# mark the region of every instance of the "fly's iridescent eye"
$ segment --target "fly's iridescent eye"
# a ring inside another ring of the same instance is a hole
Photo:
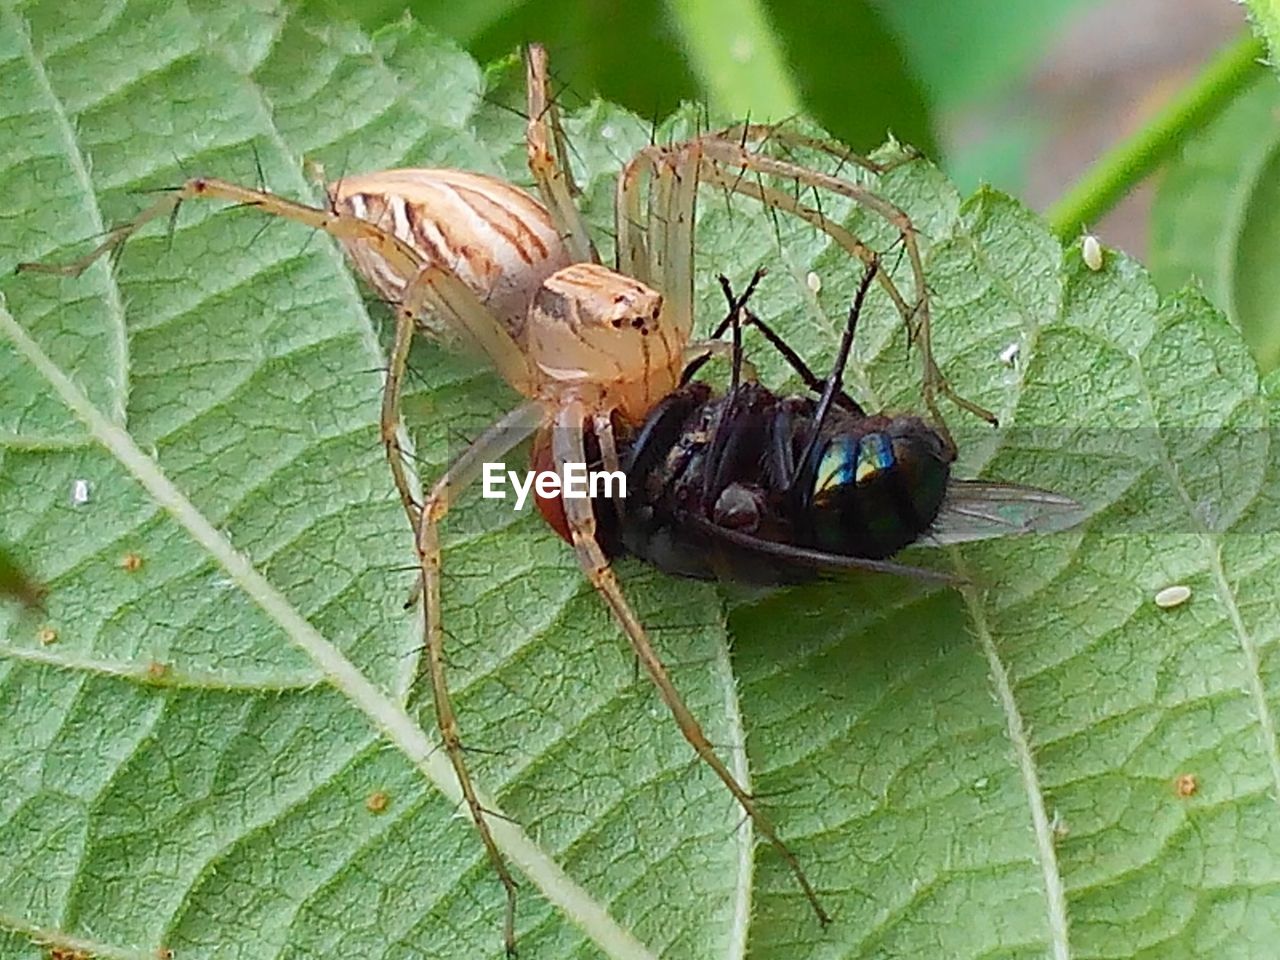
[[[891,424],[887,429],[870,432],[858,437],[836,436],[823,449],[813,481],[812,494],[804,522],[810,545],[832,553],[879,559],[889,556],[916,540],[934,519],[944,494],[949,473],[947,460],[936,455],[928,433],[920,433],[911,422]]]
[[[839,436],[830,441],[824,451],[819,463],[814,485],[815,498],[852,486],[862,486],[898,464],[891,440],[884,433],[870,433],[856,440],[846,436]]]
[[[815,498],[820,498],[852,483],[854,478],[858,446],[855,440],[844,436],[838,436],[830,441],[822,454],[815,479],[813,491]]]
[[[859,444],[854,479],[857,484],[864,484],[881,473],[894,467],[897,461],[892,444],[884,433],[873,433],[862,437]]]

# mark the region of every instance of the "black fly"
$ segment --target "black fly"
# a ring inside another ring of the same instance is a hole
[[[895,563],[887,559],[911,543],[955,543],[1029,532],[1053,532],[1083,520],[1083,507],[1069,497],[1028,486],[955,479],[950,474],[956,451],[943,434],[915,415],[869,414],[843,391],[843,377],[862,304],[877,268],[874,262],[866,271],[852,304],[833,370],[821,381],[789,346],[745,306],[761,274],[737,297],[722,277],[730,312],[714,336],[733,331],[732,367],[729,388],[719,395],[709,384],[690,379],[706,358],[691,363],[680,387],[657,405],[623,451],[628,498],[598,507],[597,516],[613,516],[601,528],[613,552],[629,552],[676,576],[767,584],[803,582],[830,571],[862,569],[955,583],[957,578],[937,571]],[[813,395],[782,397],[758,383],[743,380],[742,326],[753,325],[782,354],[808,386]]]

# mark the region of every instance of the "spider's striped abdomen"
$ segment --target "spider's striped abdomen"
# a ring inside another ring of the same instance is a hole
[[[426,263],[442,264],[472,289],[518,342],[523,339],[526,317],[534,294],[548,277],[572,261],[545,207],[524,190],[488,175],[449,169],[396,169],[344,178],[329,186],[333,207],[339,213],[350,214],[388,231],[420,253]],[[390,302],[400,302],[412,278],[403,275],[368,242],[359,240],[342,242],[360,273],[380,295]]]

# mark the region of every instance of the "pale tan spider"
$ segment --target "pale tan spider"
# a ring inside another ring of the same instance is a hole
[[[468,772],[446,681],[441,616],[441,554],[439,524],[460,492],[478,476],[482,463],[500,460],[531,436],[557,469],[587,462],[589,438],[609,471],[619,469],[617,431],[639,426],[657,402],[675,389],[690,358],[721,347],[692,344],[695,204],[700,183],[752,198],[815,225],[856,258],[872,263],[879,255],[846,229],[785,190],[765,184],[765,177],[842,195],[882,217],[896,229],[912,273],[912,301],[903,296],[887,270],[876,278],[902,316],[923,358],[925,401],[938,422],[936,394],[947,393],[968,409],[990,416],[953,394],[932,360],[924,269],[911,222],[904,212],[858,183],[752,149],[769,143],[819,152],[881,172],[884,168],[818,139],[777,127],[747,124],[638,152],[618,177],[615,201],[617,269],[603,267],[573,197],[564,140],[549,89],[546,53],[535,45],[527,51],[528,163],[544,202],[493,176],[446,169],[401,169],[344,178],[330,185],[328,209],[303,205],[260,190],[210,178],[191,179],[74,264],[23,266],[75,275],[120,244],[147,222],[175,211],[186,199],[209,198],[235,202],[327,232],[340,242],[370,286],[398,309],[382,404],[381,433],[397,490],[414,529],[423,595],[426,662],[441,736],[476,827],[507,894],[506,946],[514,950],[515,881],[497,847]],[[493,424],[452,463],[419,506],[403,458],[398,414],[400,390],[414,330],[433,323],[485,355],[525,402]],[[829,919],[796,857],[718,755],[679,694],[622,591],[596,535],[596,519],[589,499],[562,500],[568,538],[586,575],[609,606],[689,743],[731,792],[754,825],[785,860],[821,921]]]

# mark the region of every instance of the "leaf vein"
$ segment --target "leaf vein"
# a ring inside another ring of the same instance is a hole
[[[89,170],[89,161],[80,149],[75,129],[65,106],[55,91],[41,59],[34,48],[28,22],[10,9],[6,9],[2,17],[14,35],[18,37],[23,58],[35,81],[38,91],[46,98],[58,137],[64,146],[63,158],[67,161],[80,196],[85,206],[91,234],[103,234],[106,228]],[[127,401],[129,385],[129,349],[123,300],[113,271],[107,269],[104,284],[104,298],[108,314],[111,345],[111,360],[114,373],[107,376],[111,386],[111,405],[107,415],[115,424],[123,426],[127,423]]]
[[[1276,803],[1280,804],[1280,740],[1262,679],[1258,645],[1245,623],[1223,565],[1221,537],[1209,527],[1186,487],[1172,457],[1157,415],[1157,409],[1140,355],[1132,358],[1136,378],[1159,442],[1159,464],[1182,503],[1191,521],[1201,529],[1200,538],[1206,549],[1207,562],[1219,600],[1224,606],[1245,662],[1249,695],[1253,703],[1263,750],[1266,755]],[[1239,401],[1232,408],[1232,412],[1245,402]]]
[[[1054,844],[1054,834],[1038,772],[1032,744],[1018,705],[1008,672],[1001,658],[988,622],[981,598],[971,586],[961,589],[976,632],[979,645],[985,656],[997,699],[1006,720],[1007,732],[1030,809],[1034,839],[1045,891],[1050,941],[1054,960],[1070,960],[1070,950],[1066,894]]]
[[[75,937],[53,928],[45,927],[6,913],[0,913],[0,928],[25,937],[37,946],[57,948],[103,960],[155,960],[156,951],[128,947],[81,937]]]
[[[273,673],[265,672],[257,679],[250,679],[250,675],[242,675],[205,671],[182,670],[164,662],[162,673],[157,673],[155,663],[99,658],[0,643],[0,658],[8,659],[117,679],[159,689],[164,688],[207,689],[225,691],[281,692],[298,689],[309,689],[325,681],[319,672],[303,671]]]

